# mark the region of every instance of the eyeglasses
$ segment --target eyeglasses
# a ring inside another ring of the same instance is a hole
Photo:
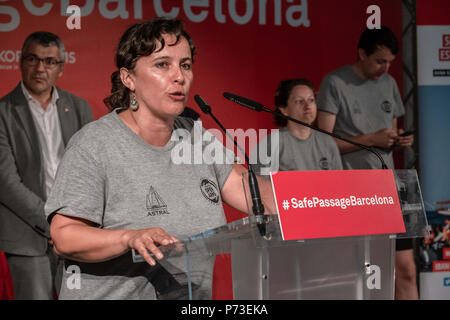
[[[31,55],[25,56],[21,59],[30,66],[34,66],[38,65],[42,60],[43,63],[45,68],[51,69],[56,67],[59,64],[63,63],[63,61],[60,61],[55,58],[52,57],[40,58],[32,54]]]

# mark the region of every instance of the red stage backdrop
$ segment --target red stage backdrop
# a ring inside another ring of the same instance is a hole
[[[109,76],[114,70],[114,52],[120,37],[126,28],[133,23],[168,14],[182,19],[188,32],[196,42],[197,52],[194,68],[195,77],[188,105],[201,114],[192,97],[199,93],[212,107],[213,113],[221,120],[226,128],[258,129],[265,128],[274,128],[270,115],[254,113],[224,99],[221,94],[226,91],[245,96],[269,106],[273,106],[273,95],[279,81],[286,78],[303,77],[310,79],[318,90],[322,77],[339,66],[353,62],[357,55],[356,44],[370,14],[365,12],[370,5],[377,5],[381,12],[381,23],[392,28],[401,40],[401,0],[347,0],[343,1],[329,0],[214,0],[153,0],[113,0],[109,1],[79,0],[48,1],[44,0],[10,1],[0,1],[0,97],[13,89],[20,80],[19,64],[21,47],[26,36],[33,31],[46,30],[58,34],[65,43],[67,54],[63,75],[56,85],[88,100],[97,119],[108,111],[101,100],[108,95],[110,88]],[[78,5],[81,10],[80,29],[69,29],[66,22],[74,22],[66,12],[67,5]],[[399,54],[391,72],[397,80],[401,90],[401,54]],[[209,117],[201,116],[206,128],[217,127]],[[228,219],[232,220],[242,215],[226,207]]]
[[[402,23],[401,0],[183,0],[78,0],[29,0],[19,1],[7,0],[0,2],[0,97],[13,89],[20,80],[19,62],[22,43],[26,36],[34,31],[45,30],[58,34],[65,43],[67,54],[63,75],[57,82],[58,86],[86,99],[90,103],[96,119],[108,112],[102,101],[110,91],[110,76],[114,69],[114,52],[120,37],[127,27],[134,23],[163,15],[176,16],[184,21],[186,29],[196,43],[197,51],[194,67],[194,81],[188,106],[201,113],[192,98],[194,94],[200,94],[211,106],[216,117],[220,119],[225,127],[236,129],[274,129],[271,117],[267,114],[253,113],[223,98],[222,93],[226,91],[247,97],[260,102],[269,107],[273,106],[273,95],[279,81],[286,78],[303,77],[310,79],[318,89],[322,78],[333,69],[353,62],[357,55],[357,42],[370,14],[366,13],[368,6],[377,5],[381,10],[381,24],[389,26],[401,40]],[[67,26],[69,15],[65,13],[68,5],[78,5],[81,9],[80,29],[70,30]],[[397,79],[401,91],[401,52],[392,67],[391,73]],[[240,218],[241,214],[225,206],[228,220]],[[210,118],[201,116],[206,128],[218,128]]]

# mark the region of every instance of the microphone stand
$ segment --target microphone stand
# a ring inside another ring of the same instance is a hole
[[[368,151],[376,155],[382,164],[382,169],[388,169],[387,165],[381,155],[370,147],[350,140],[342,137],[337,134],[322,129],[306,123],[285,115],[281,113],[278,113],[265,107],[261,104],[253,101],[249,99],[225,92],[223,95],[225,98],[231,101],[258,112],[262,111],[267,112],[273,115],[279,116],[285,119],[310,128],[351,144]]]
[[[210,115],[212,118],[233,142],[239,150],[243,153],[248,165],[248,178],[249,188],[251,196],[252,202],[252,211],[255,216],[263,216],[265,211],[264,206],[261,201],[261,197],[259,188],[255,173],[250,163],[247,153],[243,150],[240,147],[237,143],[234,138],[231,137],[223,126],[218,120],[212,113],[211,108],[199,95],[195,95],[194,99],[202,111],[206,114]],[[259,222],[257,222],[258,229],[262,237],[266,237],[266,224]]]

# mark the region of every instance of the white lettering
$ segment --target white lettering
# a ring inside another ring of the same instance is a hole
[[[315,197],[313,197],[313,206],[316,207],[319,202],[319,198]]]
[[[394,204],[394,201],[392,197],[381,197],[377,195],[373,195],[372,197],[365,197],[359,198],[352,195],[348,197],[329,199],[324,199],[317,197],[312,197],[310,198],[304,197],[303,200],[298,200],[298,207],[312,208],[323,207],[339,207],[344,210],[352,206],[370,206],[385,205]],[[293,203],[293,208],[295,205]]]
[[[210,129],[204,133],[203,141],[212,141],[211,143],[207,144],[203,152],[203,162],[209,165],[217,163],[225,163],[226,159],[224,159],[224,152],[223,144],[218,141],[215,137],[221,137],[221,131],[217,129]]]
[[[192,162],[191,157],[191,145],[189,141],[191,137],[189,131],[185,129],[176,129],[177,138],[175,139],[183,141],[180,143],[176,144],[172,150],[171,157],[172,162],[177,165],[182,164],[187,164]]]
[[[212,318],[214,314],[215,310],[216,307],[204,307],[198,306],[200,307],[195,306],[191,306],[189,303],[187,307],[182,307],[181,314],[186,315],[208,315],[209,318]]]
[[[11,21],[7,23],[0,23],[0,32],[7,32],[15,30],[19,25],[20,23],[20,16],[18,11],[14,8],[6,6],[0,6],[0,16],[3,15],[9,15],[11,19]]]
[[[302,204],[300,203],[302,202],[297,202],[297,199],[295,198],[291,198],[291,207],[295,209],[299,207],[299,203]],[[303,206],[302,207],[303,209]]]
[[[158,17],[165,16],[171,18],[175,18],[178,16],[179,12],[179,8],[173,8],[168,12],[164,11],[162,7],[161,0],[154,0],[154,8],[156,13]]]
[[[143,18],[142,11],[142,0],[134,0],[134,13],[135,19],[141,19]]]
[[[15,62],[19,62],[21,54],[21,51],[18,50],[14,52],[15,51],[9,50],[3,50],[1,51],[0,52],[0,62],[10,62],[8,63]]]
[[[13,62],[15,60],[15,56],[13,51],[11,50],[7,50],[5,54],[4,59],[6,62]]]
[[[219,164],[233,164],[235,161],[233,140],[236,140],[242,148],[241,152],[245,151],[246,137],[251,143],[256,144],[258,134],[255,129],[249,129],[245,131],[241,129],[230,129],[226,130],[229,138],[225,137],[226,141],[226,148],[223,144],[223,137],[221,131],[216,129],[203,130],[199,121],[194,122],[193,134],[183,129],[176,129],[170,140],[178,142],[172,151],[172,161],[177,164],[200,164],[204,162],[210,164],[214,163]],[[273,163],[268,170],[278,171],[278,168],[274,168]],[[249,164],[256,164],[256,159],[251,158]],[[278,130],[274,130],[274,136],[278,140]],[[263,134],[268,132],[263,128]],[[262,158],[267,159],[267,155]],[[274,144],[278,144],[277,140]],[[270,157],[268,162],[270,165]]]
[[[216,0],[215,4],[214,13],[215,11],[215,16],[216,20],[220,23],[225,23],[226,21],[226,16],[223,14],[222,9],[222,0]]]
[[[310,26],[310,22],[308,18],[308,7],[307,0],[300,0],[301,4],[299,5],[294,5],[290,7],[289,8],[286,12],[286,19],[289,25],[294,26],[292,27],[297,27],[301,25],[308,27]],[[296,19],[294,17],[295,12],[296,13],[300,13],[300,18]],[[288,0],[289,4],[293,2],[293,0]]]
[[[260,142],[257,146],[257,152],[251,153],[250,158],[250,164],[254,164],[258,163],[262,166],[260,172],[261,175],[268,175],[272,172],[275,172],[279,170],[279,130],[277,129],[271,130],[270,139],[261,139],[260,137]],[[263,136],[267,133],[267,129],[259,129],[259,137]]]
[[[158,17],[163,16],[176,19],[182,9],[188,20],[196,23],[200,23],[206,20],[211,10],[214,10],[215,21],[222,24],[227,22],[229,16],[234,23],[241,25],[248,24],[254,17],[259,25],[267,25],[268,7],[273,11],[273,24],[280,27],[283,23],[283,13],[287,24],[293,27],[303,26],[309,27],[311,23],[308,17],[308,0],[283,0],[287,2],[284,8],[282,0],[274,0],[270,2],[266,0],[230,0],[226,1],[218,0],[211,1],[207,0],[185,0],[177,2],[170,2],[159,0],[152,1],[155,12]],[[60,0],[60,15],[70,17],[65,23],[70,30],[78,29],[78,18],[88,16],[94,11],[97,2],[100,14],[107,19],[129,19],[130,15],[126,5],[131,1],[134,8],[134,19],[143,19],[142,0],[85,0],[83,6],[78,6],[80,10],[75,12],[69,0]],[[6,23],[0,23],[0,31],[5,32],[15,30],[20,24],[20,12],[12,6],[0,6],[0,15],[7,15],[12,20]],[[48,15],[55,6],[53,1],[42,1],[24,0],[25,9],[33,15],[40,16]],[[267,5],[273,2],[273,8]],[[36,6],[35,2],[39,2],[40,6]],[[246,8],[243,12],[241,8]],[[240,11],[237,10],[238,4]]]
[[[262,25],[266,25],[266,12],[267,0],[260,0],[259,3],[259,24]]]
[[[377,265],[371,265],[367,267],[366,273],[371,275],[367,278],[366,284],[368,289],[370,290],[377,289],[381,289],[381,270],[379,266]]]
[[[65,55],[65,63],[67,63],[74,64],[76,61],[75,52],[67,52],[66,50]]]
[[[95,4],[94,0],[85,0],[85,5],[81,7],[80,6],[81,12],[81,16],[86,16],[90,15],[93,11]],[[70,0],[61,0],[61,16],[66,16],[67,14],[67,7],[71,6],[70,5]]]
[[[275,0],[274,7],[274,11],[275,25],[279,25],[278,26],[282,24],[281,11],[281,0]]]
[[[203,160],[202,145],[203,147],[203,136],[202,127],[198,125],[198,122],[195,122],[193,133],[193,152],[194,150],[193,159],[193,164],[201,164]],[[205,133],[207,132],[206,130]]]
[[[190,20],[198,23],[203,21],[207,18],[208,14],[208,10],[203,10],[198,14],[194,14],[192,11],[191,7],[195,6],[196,7],[209,7],[208,0],[195,0],[197,1],[191,0],[193,1],[184,1],[183,7],[186,15],[188,18]]]
[[[99,10],[100,12],[105,18],[109,19],[113,19],[118,17],[119,16],[123,19],[128,19],[129,15],[127,10],[126,9],[126,4],[125,0],[100,0],[99,6]],[[116,2],[117,4],[117,8],[111,11],[107,7],[109,3],[113,3]]]
[[[42,16],[48,14],[51,9],[53,5],[50,3],[46,3],[41,7],[37,7],[33,4],[32,0],[24,0],[23,2],[27,10],[34,15],[38,16]]]
[[[367,8],[366,13],[369,14],[373,13],[372,15],[367,18],[366,24],[368,29],[381,29],[381,11],[379,6],[375,5],[371,5]]]
[[[229,0],[229,9],[232,20],[238,24],[245,24],[249,22],[253,15],[254,8],[253,5],[253,1],[251,0],[245,0],[246,2],[246,11],[244,15],[242,16],[238,15],[238,14],[236,10],[236,0]]]
[[[67,28],[70,30],[76,29],[79,30],[81,29],[81,8],[75,5],[72,5],[68,7],[66,12],[71,15],[67,18],[66,23]]]
[[[66,273],[72,274],[71,275],[67,277],[66,284],[68,289],[70,290],[77,289],[81,289],[81,271],[78,265],[71,265],[67,268]]]
[[[447,271],[445,270],[450,270],[450,262],[446,263],[448,262],[436,262],[434,266],[434,270],[439,271],[443,271],[441,270]]]
[[[269,139],[266,139],[269,137],[265,137],[267,138],[261,139],[259,144],[255,147],[256,149],[250,154],[250,158],[249,159],[251,164],[255,164],[258,163],[265,166],[269,166],[271,163],[271,159],[270,154],[271,148],[276,148],[276,145],[273,145],[269,143]],[[261,135],[262,134],[267,134],[267,130],[265,129],[261,129],[260,132],[260,137]],[[227,142],[228,144],[228,139]]]
[[[243,129],[239,128],[235,130],[231,129],[227,130],[231,137],[236,138],[236,141],[238,145],[245,149],[246,143],[246,139],[248,138],[250,146],[255,146],[257,143],[258,134],[256,130],[252,128],[249,129],[244,131]],[[234,149],[234,144],[231,139],[227,139],[226,143],[226,147],[229,149]],[[279,143],[278,140],[277,143]]]

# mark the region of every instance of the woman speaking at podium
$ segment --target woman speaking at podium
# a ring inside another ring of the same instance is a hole
[[[56,252],[65,258],[64,275],[60,295],[60,299],[156,299],[158,294],[155,284],[166,272],[158,273],[147,265],[154,266],[163,256],[158,247],[175,243],[182,237],[220,226],[226,223],[222,201],[243,212],[247,211],[241,175],[246,169],[232,161],[210,164],[174,163],[175,148],[185,140],[180,133],[196,130],[196,124],[187,118],[177,117],[185,108],[193,78],[194,46],[192,39],[184,30],[180,21],[160,18],[132,25],[122,36],[116,52],[116,70],[111,77],[112,86],[111,95],[104,100],[111,112],[84,128],[71,140],[59,168],[54,187],[46,205],[46,213],[51,224],[51,234]],[[132,263],[130,249],[138,251],[147,263]],[[203,152],[210,143],[220,143],[214,139],[203,143]],[[78,284],[69,282],[79,272]],[[229,156],[222,144],[223,159]]]

